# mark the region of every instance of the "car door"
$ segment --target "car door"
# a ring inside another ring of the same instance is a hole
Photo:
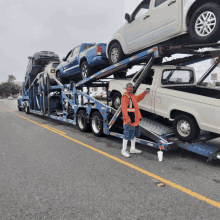
[[[66,65],[64,69],[65,69],[65,75],[68,76],[71,74],[71,70],[73,57],[73,49],[67,58],[66,61]]]
[[[78,73],[79,71],[79,54],[80,46],[79,46],[74,49],[72,58],[71,62],[71,66],[70,71],[71,69],[71,75],[74,75]]]
[[[61,65],[63,68],[63,75],[62,76],[66,77],[68,73],[69,65],[69,61],[72,54],[72,49],[67,55],[65,59],[62,61]]]
[[[180,97],[176,99],[175,97],[176,95],[175,90],[168,89],[165,87],[181,86],[192,84],[194,83],[194,78],[193,71],[189,69],[165,69],[162,74],[161,79],[158,78],[157,81],[159,81],[162,83],[156,88],[155,99],[155,113],[161,116],[167,117],[168,112],[171,105],[178,104],[175,100],[179,100],[182,98]],[[168,94],[165,93],[169,90]]]
[[[179,26],[181,25],[181,15],[182,1],[180,0],[155,0],[155,4],[153,6],[152,4],[151,17],[152,35],[155,41],[155,43],[159,43],[161,40],[165,39],[170,38],[176,34],[177,34]]]
[[[138,95],[142,93],[148,88],[150,89],[150,92],[146,95],[144,99],[139,102],[139,108],[145,110],[149,112],[152,112],[153,110],[153,101],[152,103],[153,97],[153,85],[154,70],[152,69],[148,75],[143,81],[140,85],[135,95]],[[139,74],[135,76],[134,77],[132,80],[134,85],[139,75]]]
[[[131,16],[131,22],[126,23],[125,26],[125,39],[128,50],[129,54],[130,53],[139,49],[146,47],[149,45],[152,40],[152,35],[151,30],[152,32],[151,23],[151,11],[149,10],[150,6],[150,3],[154,0],[146,0],[141,3],[134,11]]]

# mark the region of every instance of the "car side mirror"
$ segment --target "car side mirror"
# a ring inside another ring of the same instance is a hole
[[[125,15],[125,19],[129,22],[130,22],[130,16],[127,12]]]
[[[28,59],[32,59],[33,57],[32,56],[28,56]]]

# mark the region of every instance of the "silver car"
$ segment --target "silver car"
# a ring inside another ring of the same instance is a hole
[[[108,44],[107,49],[107,55],[110,61],[110,64],[114,64],[124,59],[129,55],[169,40],[169,45],[178,42],[182,44],[191,42],[200,43],[208,43],[220,41],[220,0],[143,0],[136,8],[131,15],[126,13],[125,18],[127,22],[116,32]]]
[[[55,80],[50,76],[51,75],[54,77],[56,77],[56,73],[55,71],[56,67],[61,63],[57,61],[53,61],[55,62],[51,62],[47,65],[45,67],[42,73],[41,72],[41,76],[39,80],[38,79],[38,84],[40,81],[42,86],[43,84],[43,77],[44,79],[44,84],[47,84],[47,77],[48,73],[50,74],[49,76],[50,82],[49,80],[50,84],[51,85],[55,85],[57,84]]]

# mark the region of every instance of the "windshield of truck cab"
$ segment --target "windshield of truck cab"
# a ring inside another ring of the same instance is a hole
[[[162,79],[161,81],[162,85],[179,84],[193,84],[194,82],[194,75],[192,70],[172,69],[174,70],[164,70],[163,72]]]

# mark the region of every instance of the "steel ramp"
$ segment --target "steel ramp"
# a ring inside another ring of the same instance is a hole
[[[159,142],[164,141],[162,142],[167,142],[167,136],[174,136],[174,133],[172,128],[154,120],[149,118],[145,118],[143,117],[139,124],[140,128],[140,132],[145,136],[148,137],[158,143]]]
[[[211,161],[213,159],[217,159],[217,156],[220,155],[220,143],[219,145],[215,144],[212,144],[205,141],[197,140],[197,141],[189,143],[190,142],[175,141],[175,144],[179,147],[186,150],[208,157],[208,161]]]
[[[173,129],[170,127],[163,125],[163,124],[148,118],[143,118],[140,122],[139,124],[141,127],[146,129],[158,135],[159,136],[165,135],[168,134],[173,134]]]

